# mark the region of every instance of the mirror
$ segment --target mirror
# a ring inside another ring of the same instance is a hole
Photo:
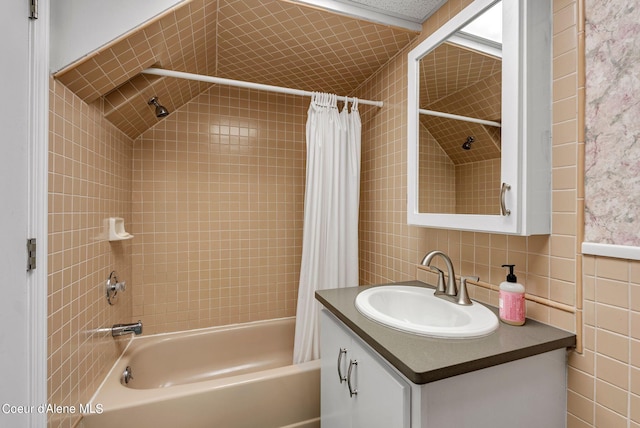
[[[500,215],[501,162],[502,54],[502,3],[498,2],[482,12],[471,21],[444,39],[418,61],[418,128],[417,209],[419,213],[475,214]]]
[[[550,233],[551,228],[551,43],[552,37],[551,0],[513,0],[500,2],[496,0],[473,0],[470,4],[435,31],[408,53],[407,79],[407,221],[410,225],[471,231],[527,235]],[[502,29],[502,43],[497,43],[493,35],[470,35],[474,30],[469,29],[495,12],[502,12],[502,18],[488,29]]]

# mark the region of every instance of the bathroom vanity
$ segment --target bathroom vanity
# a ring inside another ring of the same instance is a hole
[[[576,346],[574,334],[531,320],[521,327],[502,324],[488,336],[471,339],[437,339],[399,331],[382,325],[360,314],[354,303],[357,295],[371,286],[316,291],[316,299],[325,306],[321,314],[321,410],[323,427],[411,428],[470,427],[565,427],[566,415],[566,348]],[[398,284],[422,287],[431,287],[418,280]]]

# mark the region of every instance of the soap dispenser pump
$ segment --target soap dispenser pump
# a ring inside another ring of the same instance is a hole
[[[514,272],[515,265],[504,264],[502,267],[508,267],[509,271],[505,281],[500,284],[499,289],[499,316],[502,321],[508,324],[519,326],[525,324],[525,315],[526,311],[525,300],[525,289],[523,285],[517,282],[517,278]]]

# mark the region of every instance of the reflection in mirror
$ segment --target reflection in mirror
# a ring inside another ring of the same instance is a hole
[[[498,11],[498,23],[481,24],[479,28],[486,28],[491,31],[502,28],[501,19],[501,4],[497,4],[421,59],[419,69],[419,106],[423,114],[419,114],[418,191],[418,211],[423,213],[484,214],[499,215],[499,191],[501,183],[501,100],[502,64],[500,53],[499,35],[478,34],[473,27]]]

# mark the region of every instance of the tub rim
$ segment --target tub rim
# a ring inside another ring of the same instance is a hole
[[[135,389],[124,386],[120,383],[120,374],[124,371],[134,352],[175,337],[189,337],[214,333],[218,331],[240,330],[256,326],[291,322],[295,322],[295,317],[284,317],[280,318],[239,323],[172,332],[161,333],[144,336],[133,337],[126,346],[121,354],[112,366],[89,401],[94,409],[99,403],[105,412],[132,407],[144,404],[197,394],[212,390],[228,388],[238,384],[256,382],[283,376],[288,376],[312,370],[320,370],[320,359],[294,365],[293,360],[290,365],[248,373],[187,384],[175,385],[168,388]]]

